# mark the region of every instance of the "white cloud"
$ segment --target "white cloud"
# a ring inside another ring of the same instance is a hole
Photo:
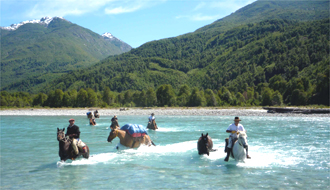
[[[32,9],[26,11],[27,16],[31,18],[40,18],[44,16],[59,16],[63,17],[69,15],[81,15],[89,13],[98,12],[98,13],[102,12],[106,14],[118,14],[132,12],[139,10],[139,9],[151,7],[158,4],[167,1],[165,0],[157,0],[159,1],[151,0],[40,0],[29,2],[34,4]]]
[[[204,21],[215,20],[225,16],[249,4],[257,0],[202,0],[191,10],[191,14],[177,16],[176,19],[186,18],[193,21]]]
[[[186,16],[182,15],[176,16],[176,19],[187,18],[190,20],[195,21],[207,21],[212,20],[219,19],[220,15],[203,15],[199,13],[200,14],[190,15],[191,16],[184,15]]]
[[[132,7],[128,8],[130,7],[124,7],[124,8],[120,6],[121,7],[111,8],[113,9],[106,8],[105,11],[106,14],[120,14],[124,13],[133,12],[141,8],[141,6]]]
[[[209,5],[210,7],[215,8],[220,8],[230,10],[232,12],[236,11],[236,10],[240,9],[240,8],[252,3],[253,2],[257,0],[222,0],[220,1],[212,1]]]

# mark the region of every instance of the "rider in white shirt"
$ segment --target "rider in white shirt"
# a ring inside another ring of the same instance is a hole
[[[232,143],[233,139],[237,138],[237,133],[238,131],[242,131],[246,132],[246,131],[242,124],[239,124],[239,121],[242,121],[238,118],[240,117],[235,117],[234,122],[235,123],[230,124],[226,131],[227,133],[231,133],[229,137],[229,141],[227,146],[228,150],[227,151],[227,155],[224,161],[228,161],[231,151],[232,147]],[[252,159],[251,158],[248,154],[248,145],[246,144],[247,145],[246,150],[246,156],[248,159]]]
[[[149,122],[152,122],[152,120],[155,120],[154,113],[152,113],[149,118]]]

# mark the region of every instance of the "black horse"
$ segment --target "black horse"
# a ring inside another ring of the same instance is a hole
[[[72,141],[72,140],[66,137],[65,136],[65,132],[64,134],[65,129],[64,127],[61,131],[58,127],[57,130],[57,139],[59,142],[59,156],[62,162],[66,161],[68,159],[75,160],[77,157],[82,156],[87,159],[89,158],[89,152],[90,154],[89,147],[86,145],[87,152],[83,152],[82,150],[79,150],[79,154],[78,155],[74,153],[74,151],[71,145]]]
[[[198,141],[197,146],[198,151],[199,155],[203,154],[207,154],[209,157],[209,152],[213,151],[217,151],[216,150],[211,148],[213,148],[213,142],[211,138],[211,137],[208,136],[208,133],[205,135],[204,136],[202,132],[201,136]]]

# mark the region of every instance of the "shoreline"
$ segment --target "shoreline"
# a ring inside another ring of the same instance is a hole
[[[114,109],[106,108],[34,108],[26,109],[22,108],[12,109],[8,109],[0,110],[0,116],[60,116],[86,116],[86,113],[90,111],[92,112],[97,109],[99,111],[100,117],[105,116],[111,116],[115,115],[119,116],[124,115],[145,115],[149,116],[151,113],[155,113],[155,115],[183,116],[248,116],[258,116],[281,117],[330,117],[330,114],[314,114],[292,113],[267,113],[267,110],[260,108],[195,108],[187,108],[182,107],[178,108],[129,108],[126,110],[120,111],[120,108],[112,108]]]

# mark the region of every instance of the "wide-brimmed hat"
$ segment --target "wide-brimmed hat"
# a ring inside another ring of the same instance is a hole
[[[72,118],[68,120],[70,121],[68,122],[72,121],[74,121],[76,120]]]
[[[242,121],[238,118],[240,117],[235,117],[234,121]]]

